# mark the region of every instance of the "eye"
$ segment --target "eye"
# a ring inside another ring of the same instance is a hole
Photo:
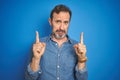
[[[70,22],[66,21],[63,23],[67,25],[67,24]]]
[[[58,24],[60,24],[62,22],[59,20],[54,21]]]

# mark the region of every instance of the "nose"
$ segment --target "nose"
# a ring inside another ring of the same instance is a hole
[[[63,21],[60,26],[60,29],[63,29],[64,25]]]

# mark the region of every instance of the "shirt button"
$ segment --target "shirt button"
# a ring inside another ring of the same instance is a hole
[[[57,45],[57,44],[58,43],[54,44]]]
[[[59,66],[58,64],[57,68],[61,67]]]
[[[40,74],[42,72],[37,72]]]
[[[60,56],[60,54],[57,55]]]
[[[59,77],[57,77],[57,80],[59,80]]]

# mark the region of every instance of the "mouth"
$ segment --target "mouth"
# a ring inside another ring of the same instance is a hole
[[[58,39],[64,38],[66,35],[66,34],[65,30],[56,30],[56,33],[55,31],[54,36]]]
[[[65,30],[56,30],[57,33],[65,33]]]
[[[59,34],[64,34],[64,32],[56,32]]]
[[[65,34],[65,31],[61,31],[63,30],[59,31],[56,31],[57,34],[61,36]]]

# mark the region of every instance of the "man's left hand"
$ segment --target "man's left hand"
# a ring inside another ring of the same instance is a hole
[[[86,46],[84,45],[83,38],[83,31],[80,36],[80,42],[79,43],[74,45],[75,50],[78,57],[78,62],[82,63],[86,62],[87,59],[86,54]]]

